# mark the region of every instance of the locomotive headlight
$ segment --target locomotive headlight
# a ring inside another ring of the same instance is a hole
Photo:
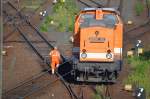
[[[86,58],[87,56],[87,54],[86,53],[82,53],[81,56],[82,58]]]
[[[111,59],[112,58],[112,54],[108,53],[107,52],[106,57],[107,59]]]

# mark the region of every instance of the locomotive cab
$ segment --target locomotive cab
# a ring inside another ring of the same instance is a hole
[[[73,45],[73,63],[72,61],[74,71],[72,74],[75,78],[78,81],[99,82],[113,82],[116,80],[118,72],[121,70],[122,54],[122,39],[123,27],[122,22],[119,16],[119,12],[112,8],[89,8],[80,12],[75,21],[74,36],[73,35],[74,40]]]

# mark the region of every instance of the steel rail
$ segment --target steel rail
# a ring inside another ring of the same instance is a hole
[[[23,34],[19,28],[17,28],[17,29],[21,35],[27,42],[37,55],[43,60],[44,60],[44,58],[37,50],[33,45],[24,34],[24,32]],[[74,96],[75,96],[72,91],[70,87],[68,86],[71,86],[67,84],[62,76],[57,72],[56,71],[56,76],[62,79],[59,80],[64,84],[68,91],[71,97]],[[49,63],[45,63],[48,65],[49,67]],[[48,71],[49,71],[49,70],[48,69]],[[47,72],[47,71],[46,70],[46,72]]]
[[[97,5],[97,9],[98,8],[104,7],[104,6],[100,4],[93,0],[88,0],[91,2]],[[79,2],[83,4],[88,7],[93,7],[87,3],[86,3],[81,0],[76,0]]]
[[[40,59],[44,61],[44,58],[38,51],[34,46],[28,39],[21,31],[18,27],[17,29],[22,37],[25,39],[28,44],[33,50],[40,58]]]
[[[130,42],[131,42],[135,41],[133,40],[136,39],[150,32],[150,29],[149,29],[145,31],[141,33],[140,33],[137,35],[133,37],[129,37],[127,38],[131,40],[129,40],[125,42],[124,41],[124,45],[125,45]]]
[[[77,0],[77,1],[82,3],[83,4],[88,7],[90,7],[92,6],[80,0]]]
[[[45,37],[41,34],[36,26],[35,26],[26,18],[25,17],[20,11],[19,12],[15,6],[13,6],[8,0],[8,4],[16,10],[19,16],[25,20],[27,24],[29,24],[38,34],[49,46],[51,48],[55,48],[47,41],[49,40],[45,39]],[[61,55],[62,60],[65,61],[65,60],[64,56]]]
[[[8,41],[4,41],[4,43],[26,43],[26,41],[22,40],[6,40]],[[45,43],[45,41],[32,41],[34,40],[30,41],[30,42],[35,43]],[[55,41],[48,41],[51,42],[57,42]],[[12,33],[12,32],[11,31],[11,33]]]
[[[13,35],[16,30],[16,28],[14,29],[9,33],[7,34],[9,35],[4,36],[3,42],[4,41],[5,43],[5,39],[6,40],[11,36]]]
[[[147,20],[145,23],[135,27],[131,29],[124,32],[125,33],[131,32],[137,29],[139,29],[146,26],[150,24],[150,20]]]
[[[93,0],[89,0],[92,2],[97,5],[99,5],[96,7],[102,8],[100,7],[105,7],[101,4],[100,4]]]
[[[34,51],[41,59],[42,60],[44,60],[44,58],[38,51],[34,46],[28,39],[24,34],[25,33],[21,32],[21,31],[18,27],[17,29],[22,37],[23,37],[28,44],[29,46],[30,44],[30,46]],[[60,80],[65,86],[70,94],[71,97],[76,95],[72,95],[74,94],[69,84],[67,84],[62,76],[57,72],[56,73],[56,77],[57,75],[60,79]],[[38,32],[35,32],[50,46],[48,47],[52,47],[53,49],[53,46],[42,36],[44,35],[40,35],[42,34],[37,30],[37,28],[33,26],[30,22],[31,21],[29,21],[26,19],[25,18],[26,23],[27,23]],[[8,4],[12,6],[17,12],[20,17],[24,19],[24,16],[19,12],[18,11],[9,1]],[[49,67],[49,63],[45,63],[48,65]]]
[[[45,71],[43,71],[34,76],[33,76],[30,78],[26,80],[25,80],[19,84],[15,87],[11,89],[6,92],[2,93],[5,94],[6,94],[18,88],[19,87],[23,86],[23,85],[32,81],[39,78],[40,77],[44,75],[50,71],[52,69],[50,68]],[[71,72],[68,72],[62,75],[62,77],[64,77],[71,73],[73,71],[69,71]],[[70,61],[66,61],[68,62],[65,62],[59,65],[61,66]]]
[[[66,73],[61,76],[60,76],[56,79],[55,80],[50,82],[46,85],[45,85],[42,87],[38,89],[34,90],[31,92],[23,96],[23,98],[25,98],[33,94],[38,91],[43,89],[44,88],[53,84],[59,80],[63,79],[60,77],[64,77],[71,73],[73,71],[71,71]],[[64,87],[68,88],[66,89],[69,90],[69,93],[72,98],[73,98],[72,95],[73,97],[71,89],[68,87],[70,85],[65,84],[68,85]]]
[[[27,19],[25,17],[19,10],[18,12],[18,9],[8,1],[8,3],[11,7],[15,9],[21,18],[23,18],[26,22],[27,23],[35,30],[38,34],[49,46],[49,47],[53,48],[53,47],[48,41],[48,40],[44,38],[44,37],[39,31],[36,26],[33,26],[31,22]]]

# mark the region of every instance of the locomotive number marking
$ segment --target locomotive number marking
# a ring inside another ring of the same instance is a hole
[[[103,43],[107,40],[105,38],[99,37],[90,37],[89,39],[90,43]]]

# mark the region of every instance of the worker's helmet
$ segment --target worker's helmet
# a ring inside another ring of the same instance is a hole
[[[57,46],[55,46],[54,49],[57,49]]]

